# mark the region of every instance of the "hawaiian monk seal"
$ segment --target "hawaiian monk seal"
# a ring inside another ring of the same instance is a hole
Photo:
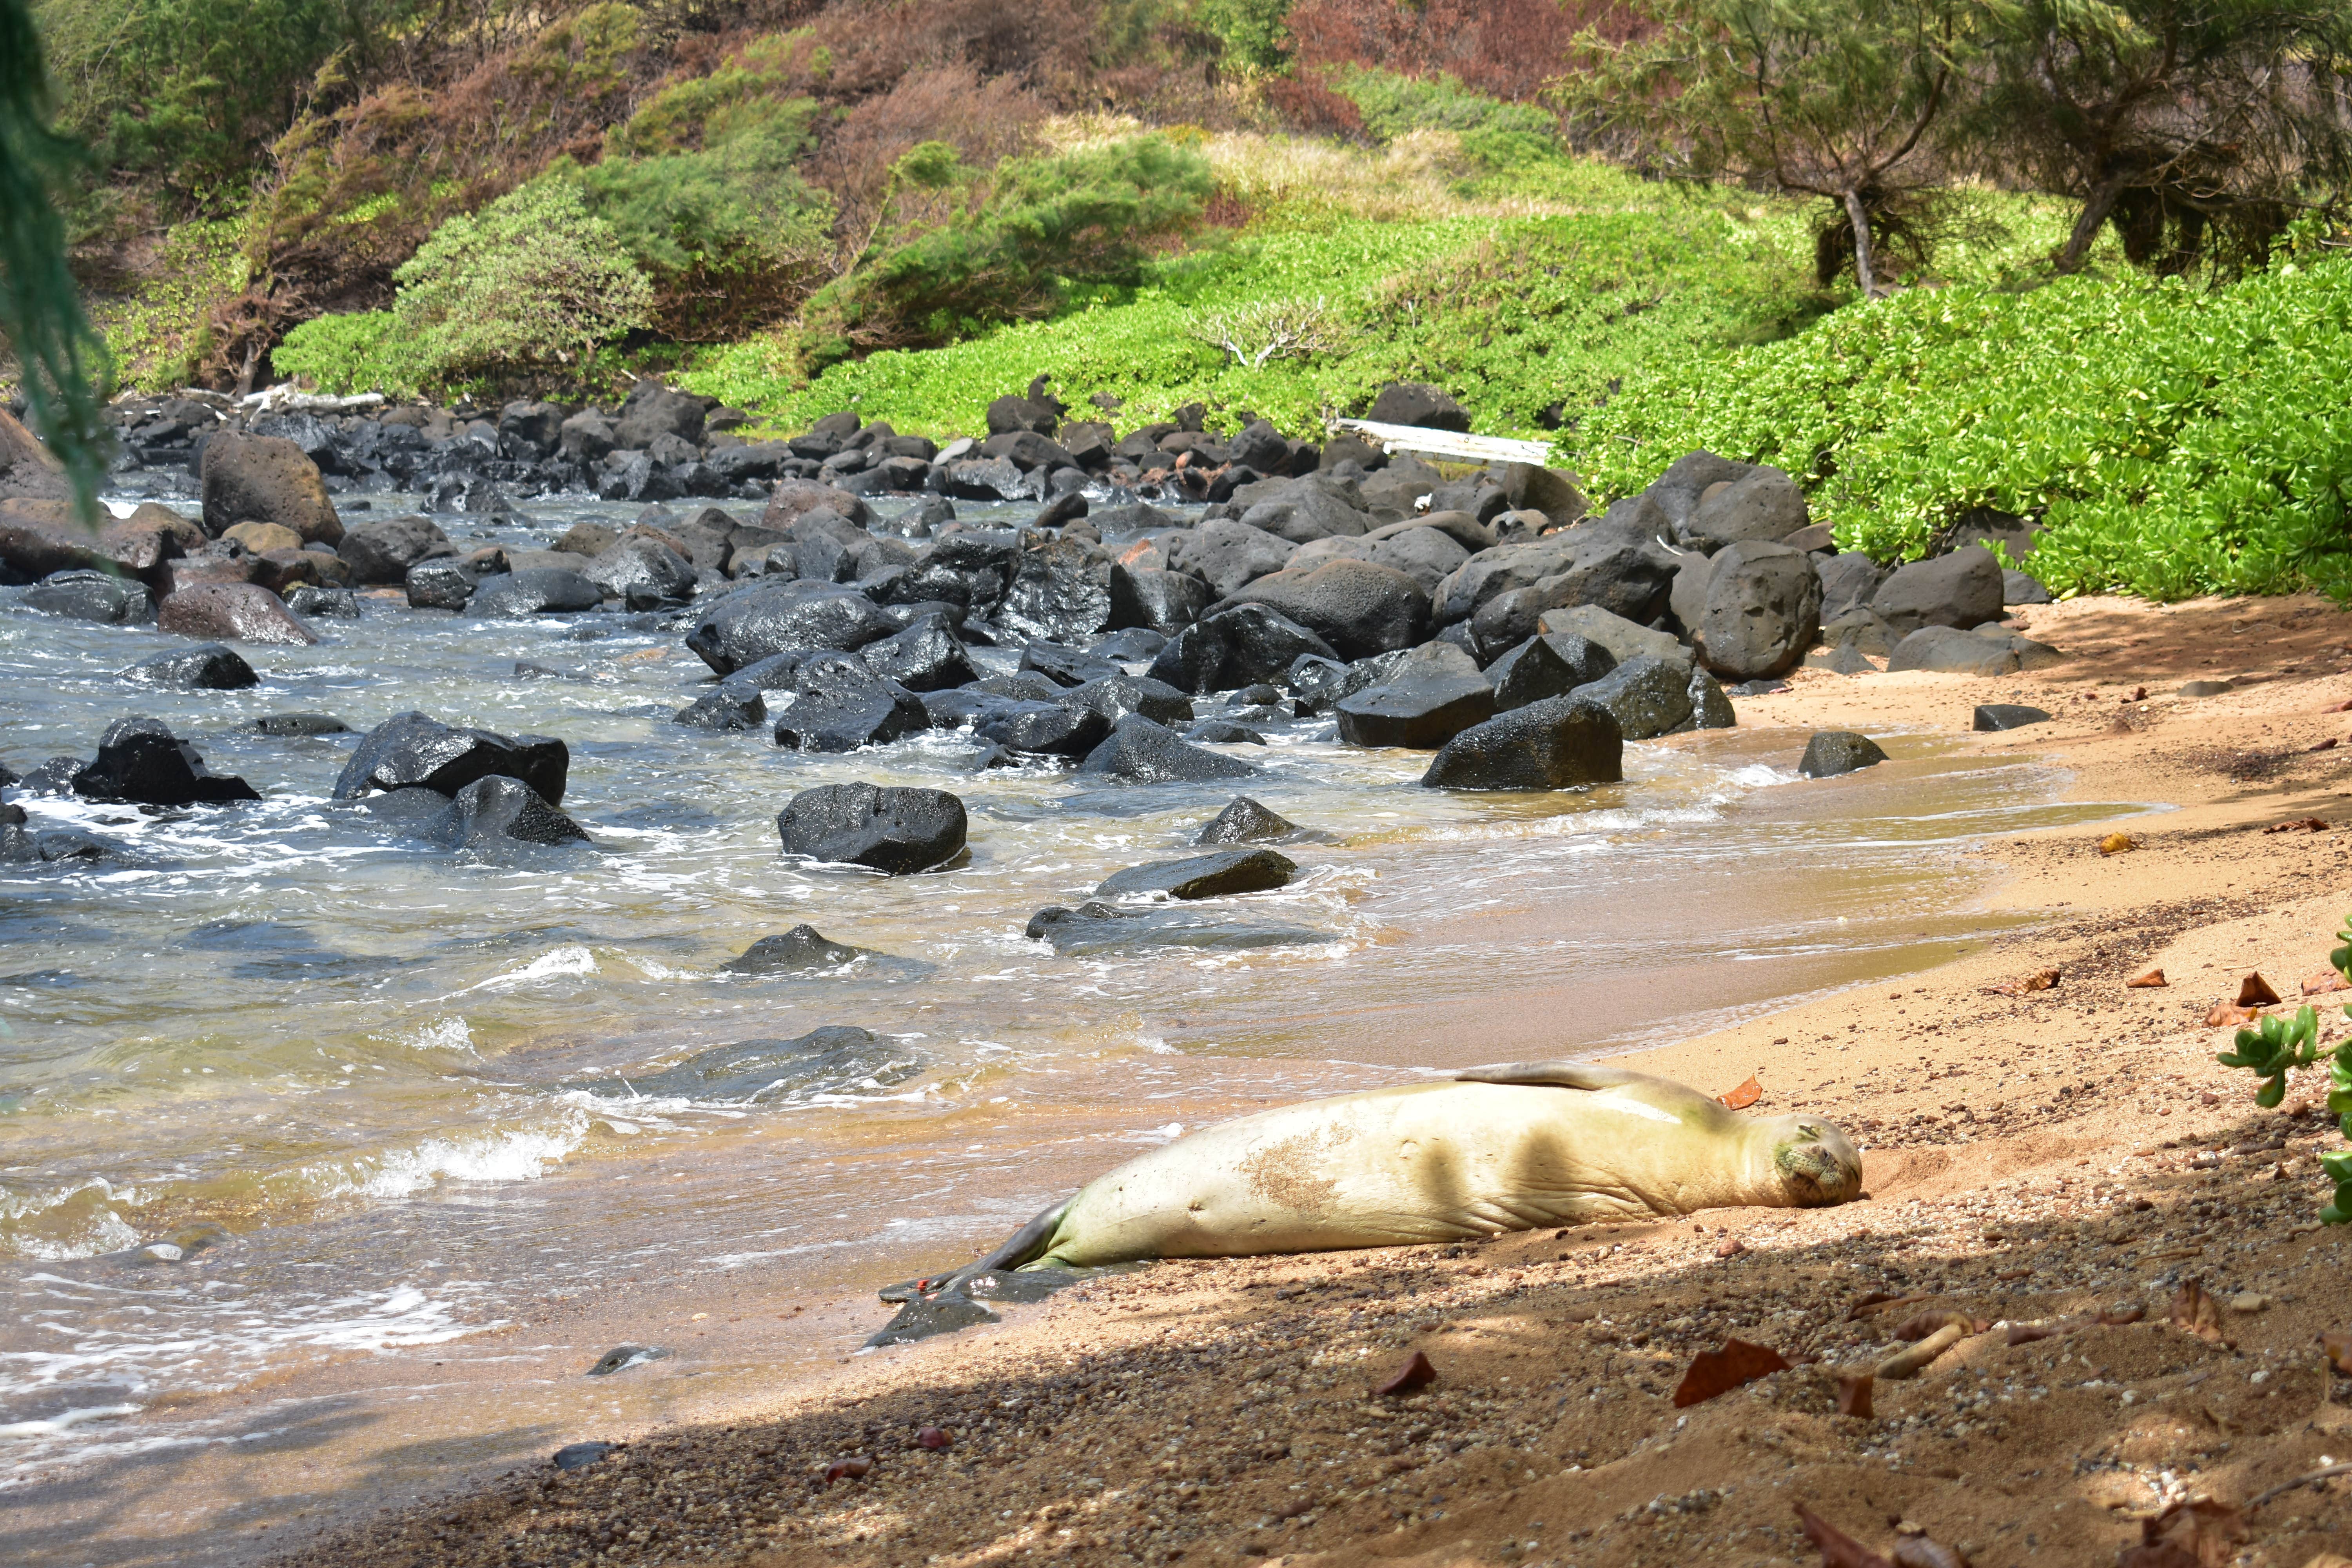
[[[1622,1069],[1566,1061],[1517,1065],[1278,1108],[1205,1129],[1133,1159],[1040,1214],[995,1251],[933,1288],[951,1289],[979,1273],[1007,1268],[1077,1268],[1152,1258],[1243,1256],[1440,1242],[1610,1218],[1679,1215],[1720,1205],[1825,1206],[1850,1201],[1862,1190],[1861,1159],[1839,1129],[1811,1115],[1748,1119],[1683,1084]]]

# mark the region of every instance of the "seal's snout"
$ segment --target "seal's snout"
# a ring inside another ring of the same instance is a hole
[[[1829,1123],[1801,1117],[1775,1146],[1774,1162],[1794,1206],[1831,1206],[1853,1200],[1862,1190],[1862,1165],[1858,1153],[1841,1131]]]

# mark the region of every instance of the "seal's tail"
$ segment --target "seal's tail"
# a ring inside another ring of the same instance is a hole
[[[961,1293],[967,1281],[991,1271],[1015,1269],[1043,1255],[1066,1209],[1075,1199],[1075,1194],[1048,1205],[1013,1233],[1003,1245],[946,1277],[914,1281],[915,1289],[921,1294]]]

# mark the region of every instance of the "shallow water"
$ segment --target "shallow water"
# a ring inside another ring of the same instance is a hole
[[[605,614],[494,624],[383,607],[320,624],[317,647],[247,650],[265,682],[250,692],[150,693],[116,679],[155,635],[40,617],[0,590],[6,763],[22,773],[53,753],[88,754],[113,718],[149,713],[264,793],[260,805],[157,815],[12,792],[41,828],[77,826],[128,847],[132,864],[0,873],[0,1479],[32,1477],[88,1452],[197,1439],[122,1415],[314,1358],[431,1344],[611,1283],[751,1267],[841,1274],[956,1260],[1132,1150],[1255,1105],[1485,1061],[1602,1052],[1685,1032],[1801,994],[1928,964],[1995,923],[1970,905],[1987,872],[1963,852],[1983,836],[2114,813],[2057,801],[2061,774],[2029,762],[1979,762],[1929,737],[1892,737],[1895,763],[1843,780],[1799,784],[1795,732],[1724,731],[1629,747],[1622,785],[1535,797],[1439,795],[1413,787],[1427,757],[1339,746],[1327,721],[1274,729],[1247,794],[1336,840],[1290,848],[1304,873],[1285,890],[1230,900],[1236,917],[1325,932],[1306,946],[1058,957],[1022,931],[1040,906],[1077,902],[1118,867],[1179,854],[1234,787],[1102,788],[1044,768],[972,773],[973,746],[942,734],[848,758],[780,752],[762,731],[716,737],[668,722],[708,675],[661,620]],[[599,846],[499,864],[422,847],[327,797],[357,732],[412,707],[453,722],[561,736],[573,757],[565,805]],[[944,873],[895,879],[782,859],[773,817],[795,790],[850,779],[955,788],[972,816],[970,861]],[[718,967],[758,939],[808,921],[832,939],[899,957],[806,979],[745,979]],[[626,517],[634,508],[539,503],[524,523],[444,519],[462,542],[543,543],[580,517]],[[671,1071],[703,1050],[762,1042],[719,1096]],[[274,740],[236,727],[285,710],[334,713],[355,734]],[[789,1043],[825,1025],[862,1026],[876,1040],[818,1049]],[[175,1262],[130,1253],[158,1239],[184,1250]]]

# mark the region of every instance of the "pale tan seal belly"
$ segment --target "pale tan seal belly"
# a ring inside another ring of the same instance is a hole
[[[1237,1256],[1434,1242],[1618,1217],[1675,1215],[1736,1205],[1806,1205],[1843,1202],[1860,1190],[1860,1161],[1837,1129],[1811,1117],[1749,1119],[1673,1081],[1570,1063],[1544,1063],[1483,1073],[1471,1079],[1404,1086],[1286,1106],[1206,1129],[1130,1161],[1086,1186],[1056,1215],[1040,1215],[1044,1247],[999,1262],[1073,1268],[1150,1258]]]

